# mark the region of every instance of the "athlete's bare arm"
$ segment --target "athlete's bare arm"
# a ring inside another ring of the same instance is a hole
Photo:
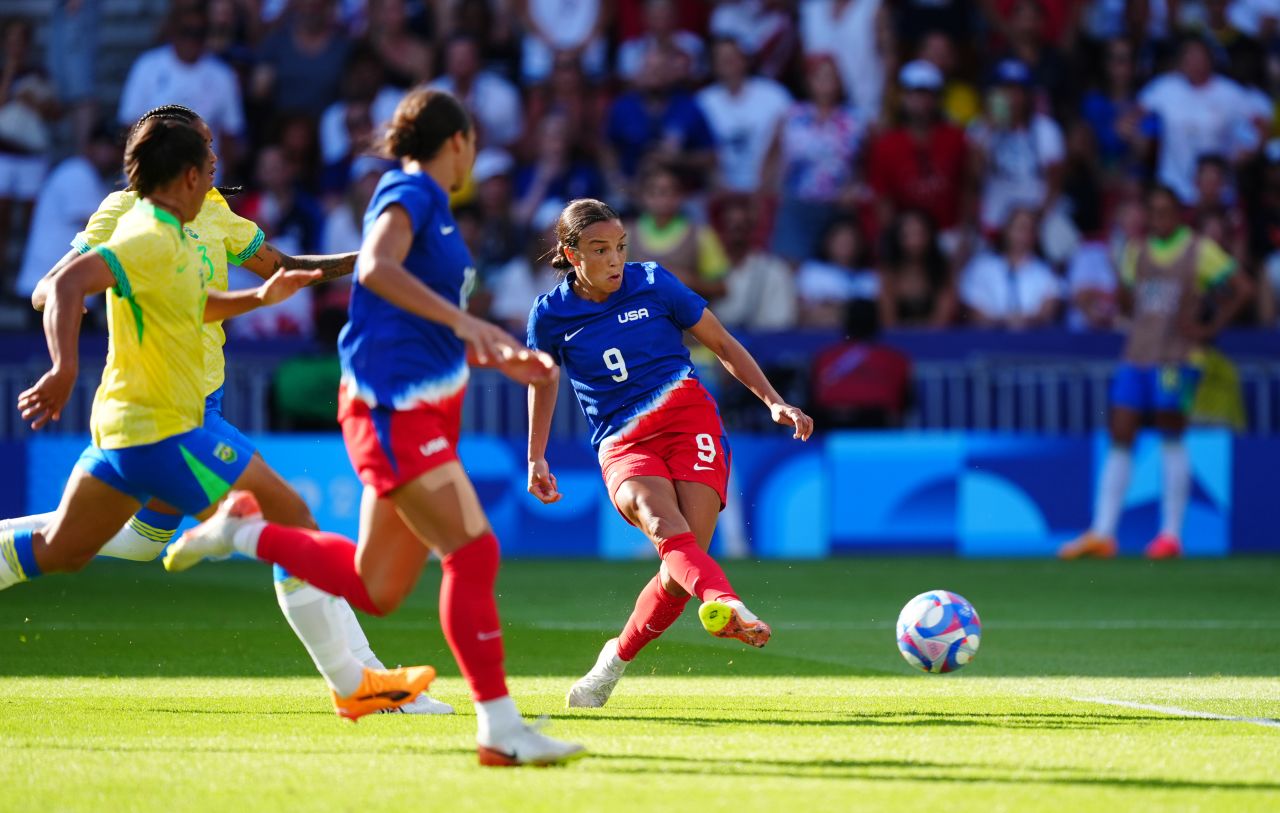
[[[209,290],[204,315],[204,322],[216,322],[249,312],[257,308],[276,304],[288,298],[302,288],[315,283],[321,272],[317,270],[280,270],[275,273],[259,287],[228,292]]]
[[[316,270],[322,273],[311,285],[316,285],[353,274],[358,253],[354,252],[332,255],[303,255],[295,257],[284,253],[269,243],[264,243],[254,255],[242,263],[243,267],[266,280],[271,278],[278,270]]]
[[[550,472],[545,455],[559,390],[559,367],[555,366],[547,380],[529,385],[528,391],[529,428],[528,441],[528,491],[545,504],[550,504],[561,499],[555,475]]]
[[[794,437],[801,440],[807,440],[813,432],[813,420],[800,409],[786,403],[773,387],[755,360],[747,351],[724,327],[709,309],[704,309],[702,318],[688,331],[700,342],[717,356],[726,370],[757,396],[770,410],[772,418],[776,423],[793,426],[795,430]]]
[[[63,268],[80,256],[78,251],[71,248],[37,284],[33,292],[31,301],[34,309],[38,311],[44,311],[49,294],[49,281]]]
[[[34,386],[20,394],[18,404],[23,420],[31,421],[31,427],[38,430],[51,420],[58,420],[72,392],[78,371],[78,339],[86,297],[103,292],[115,285],[116,280],[105,260],[98,254],[87,254],[60,265],[43,280],[47,293],[43,321],[52,366]]]

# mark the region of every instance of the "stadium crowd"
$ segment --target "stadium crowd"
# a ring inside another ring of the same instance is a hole
[[[139,55],[124,80],[117,110],[95,109],[93,56],[99,0],[59,0],[39,54],[32,20],[5,21],[0,55],[0,291],[24,298],[119,177],[118,130],[155,105],[177,102],[196,108],[216,132],[221,185],[244,187],[231,202],[284,251],[299,254],[356,250],[364,207],[386,163],[372,154],[377,134],[406,88],[425,82],[456,92],[475,114],[482,147],[471,184],[456,199],[457,218],[478,263],[473,310],[521,332],[535,294],[551,286],[547,233],[565,200],[590,195],[610,202],[628,217],[632,257],[659,260],[708,300],[727,325],[753,330],[840,326],[851,301],[870,300],[883,326],[927,329],[954,326],[1114,328],[1121,246],[1144,231],[1143,188],[1158,182],[1177,192],[1189,226],[1218,242],[1259,285],[1243,323],[1273,326],[1280,280],[1280,153],[1274,98],[1280,79],[1280,0],[433,0],[175,0],[154,48]],[[340,284],[242,320],[231,331],[242,336],[313,335],[342,320],[346,289]]]

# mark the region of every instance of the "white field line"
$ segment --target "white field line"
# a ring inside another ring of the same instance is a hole
[[[1178,707],[1134,702],[1101,697],[1076,697],[1071,699],[1079,702],[1094,703],[1165,714],[1180,717],[1245,723],[1274,728],[1280,728],[1280,720],[1269,718],[1260,718],[1225,715],[1182,708]]]
[[[984,623],[984,630],[1012,630],[1021,631],[1066,630],[1094,631],[1103,630],[1158,630],[1181,631],[1208,630],[1280,630],[1280,620],[1244,619],[1189,619],[1185,620],[1121,619],[1077,620],[1060,619],[1039,621],[1029,620],[991,621]],[[180,631],[221,630],[229,631],[262,629],[272,626],[272,622],[241,624],[173,620],[125,621],[33,621],[0,622],[0,631],[93,631],[176,630]],[[878,621],[808,622],[776,621],[775,628],[800,631],[881,631],[894,629],[894,620]],[[516,625],[552,631],[615,631],[619,625],[596,621],[552,620],[530,620]],[[376,627],[386,629],[418,629],[427,621],[405,618],[379,621]]]

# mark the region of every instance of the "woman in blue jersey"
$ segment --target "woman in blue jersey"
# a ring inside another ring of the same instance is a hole
[[[799,409],[784,402],[753,359],[706,307],[706,302],[658,264],[627,262],[627,235],[616,212],[598,200],[582,199],[571,202],[559,217],[553,266],[566,273],[562,283],[536,301],[529,320],[528,345],[550,355],[569,377],[582,410],[589,421],[609,495],[620,514],[649,537],[663,560],[658,575],[643,589],[632,615],[619,636],[606,643],[594,668],[568,692],[569,707],[603,707],[629,661],[676,621],[692,593],[700,599],[699,617],[708,632],[762,648],[771,636],[771,628],[747,610],[717,563],[707,554],[719,513],[724,508],[731,453],[715,402],[700,382],[683,341],[685,331],[715,353],[728,371],[767,404],[775,422],[793,427],[796,439],[808,440],[814,422]],[[544,455],[558,391],[558,375],[530,386],[529,491],[545,504],[562,498]]]
[[[515,342],[504,330],[465,313],[465,297],[475,270],[449,206],[448,194],[465,184],[475,158],[475,132],[460,101],[442,91],[418,87],[401,100],[387,134],[386,149],[401,165],[383,176],[365,213],[364,234],[350,306],[350,319],[338,342],[343,372],[339,416],[351,461],[365,486],[358,548],[336,535],[264,522],[251,494],[234,494],[217,516],[187,534],[172,547],[165,566],[176,571],[235,551],[286,567],[293,574],[367,612],[381,616],[394,610],[414,588],[431,550],[441,557],[440,617],[445,636],[470,687],[478,718],[478,756],[483,765],[551,764],[579,757],[582,747],[547,737],[524,723],[506,688],[502,636],[494,590],[500,548],[457,453],[462,405],[471,362],[494,367],[523,384],[549,377],[552,360]]]

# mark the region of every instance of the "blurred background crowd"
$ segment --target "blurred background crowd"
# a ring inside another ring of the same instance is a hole
[[[588,195],[612,202],[628,219],[632,258],[659,260],[705,297],[727,325],[752,332],[815,328],[872,336],[877,327],[929,330],[968,326],[1018,330],[1051,324],[1087,332],[1121,328],[1115,293],[1123,244],[1145,234],[1145,188],[1156,182],[1172,189],[1185,208],[1186,225],[1219,244],[1258,285],[1241,324],[1274,330],[1280,279],[1280,157],[1275,100],[1280,81],[1280,0],[338,0],[173,0],[155,20],[155,39],[115,78],[94,61],[111,7],[143,0],[13,0],[34,13],[5,20],[0,45],[0,289],[15,309],[118,180],[119,130],[152,106],[177,102],[200,111],[216,134],[221,184],[244,187],[230,202],[286,253],[307,254],[357,250],[363,209],[386,164],[372,154],[378,133],[407,87],[426,82],[459,94],[475,115],[481,148],[470,186],[454,197],[456,215],[477,260],[479,283],[471,308],[520,333],[534,296],[552,286],[548,231],[564,201]],[[343,322],[346,290],[341,284],[237,322],[233,337],[330,337]],[[35,323],[24,312],[0,324],[29,330]],[[888,360],[878,379],[904,377],[899,364]]]

